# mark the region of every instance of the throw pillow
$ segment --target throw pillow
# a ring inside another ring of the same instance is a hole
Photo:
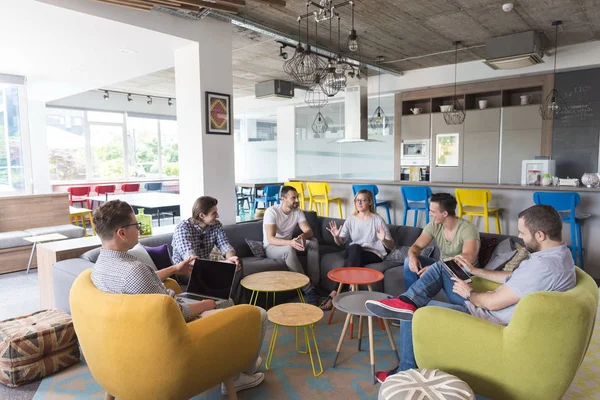
[[[480,236],[480,247],[478,255],[479,266],[481,267],[486,265],[490,260],[495,247],[497,243],[497,238],[488,236]]]
[[[503,271],[511,272],[518,268],[521,262],[529,258],[530,254],[526,248],[517,243],[515,245],[517,250],[515,254],[504,266]]]
[[[485,269],[492,270],[500,270],[504,267],[505,263],[511,259],[516,253],[516,249],[514,247],[514,243],[511,238],[507,238],[498,244],[494,249],[492,253],[491,258],[488,263],[484,264],[479,264],[484,266]]]
[[[254,256],[260,258],[265,258],[266,256],[263,246],[263,243],[260,241],[245,239],[246,242],[250,248],[251,251]]]
[[[396,246],[384,259],[392,261],[403,262],[408,256],[408,252],[411,246]],[[421,255],[425,257],[430,257],[434,250],[434,246],[429,246],[421,250]]]
[[[150,266],[156,271],[158,270],[156,265],[155,263],[145,248],[142,244],[138,243],[135,247],[129,250],[128,253],[129,254],[135,257],[140,261]]]
[[[168,267],[173,265],[173,264],[167,243],[156,247],[152,247],[144,246],[149,255],[152,259],[158,270],[161,270]]]

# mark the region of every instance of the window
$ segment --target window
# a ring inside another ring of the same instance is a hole
[[[179,172],[178,165],[178,150],[177,121],[170,117],[141,114],[55,108],[48,107],[47,112],[47,141],[50,158],[51,181],[64,181],[118,179],[142,177],[147,178],[177,177]]]
[[[25,191],[25,175],[23,167],[23,161],[21,135],[21,130],[18,87],[14,85],[0,85],[0,192],[17,191]]]

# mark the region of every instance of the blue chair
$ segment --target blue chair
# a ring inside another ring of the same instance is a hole
[[[255,211],[259,203],[263,203],[267,207],[273,204],[279,204],[280,202],[279,194],[282,187],[278,185],[276,186],[272,186],[265,186],[263,189],[263,195],[259,197],[259,196],[255,197],[254,202],[254,209]]]
[[[589,213],[577,212],[576,208],[580,203],[581,199],[579,193],[575,192],[534,192],[533,199],[535,204],[549,205],[556,209],[559,213],[563,222],[570,223],[571,233],[571,246],[569,246],[572,252],[574,263],[584,270],[582,241],[581,236],[581,221],[591,216]]]
[[[409,210],[414,210],[414,222],[413,226],[417,227],[419,211],[424,211],[425,215],[426,223],[429,223],[429,200],[432,194],[432,192],[430,188],[426,186],[401,186],[401,191],[403,198],[404,208],[403,225],[406,225],[407,219],[407,214]]]
[[[153,182],[144,184],[145,191],[162,191],[162,186],[163,186],[162,182]]]
[[[365,185],[355,184],[352,186],[354,197],[356,197],[357,192],[361,190],[367,190],[371,192],[373,196],[374,202],[374,208],[381,206],[385,207],[387,216],[388,224],[391,224],[391,219],[389,205],[389,200],[377,200],[376,196],[379,192],[377,185]]]

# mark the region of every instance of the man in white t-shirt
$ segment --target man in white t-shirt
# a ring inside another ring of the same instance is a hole
[[[295,188],[290,186],[283,186],[280,195],[280,204],[269,207],[264,214],[263,225],[263,245],[268,258],[285,260],[288,269],[295,272],[305,274],[304,269],[297,256],[297,252],[307,251],[307,271],[310,281],[303,289],[306,301],[312,304],[316,304],[317,298],[313,285],[318,284],[320,276],[319,257],[319,245],[303,213],[299,208],[298,194]],[[302,231],[300,235],[294,238],[292,233],[298,224]]]

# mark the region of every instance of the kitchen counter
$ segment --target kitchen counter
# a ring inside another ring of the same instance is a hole
[[[354,180],[348,179],[326,179],[296,178],[289,181],[316,182],[323,182],[341,184],[368,184],[398,186],[421,186],[444,187],[460,188],[495,189],[518,190],[543,191],[565,191],[588,192],[600,192],[600,188],[588,188],[584,186],[543,186],[521,185],[498,184],[478,183],[439,182],[423,181],[403,181],[381,180],[374,180],[358,179]]]

